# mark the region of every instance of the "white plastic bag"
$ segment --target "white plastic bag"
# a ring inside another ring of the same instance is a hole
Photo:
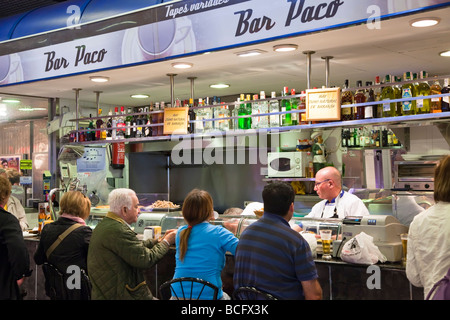
[[[343,247],[340,256],[343,261],[351,263],[369,265],[377,263],[379,261],[384,263],[387,259],[373,242],[373,237],[370,236],[363,232],[361,232],[353,238],[346,242]]]

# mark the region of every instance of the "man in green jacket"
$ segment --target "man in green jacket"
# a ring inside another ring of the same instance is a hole
[[[169,250],[169,246],[175,243],[175,230],[168,230],[161,241],[151,239],[144,241],[138,239],[135,232],[130,228],[130,224],[136,223],[139,212],[139,202],[134,190],[122,188],[113,190],[110,194],[108,199],[110,210],[102,221],[97,225],[92,234],[88,252],[88,272],[92,285],[92,299],[105,300],[126,300],[153,299],[153,295],[145,282],[143,270],[151,267],[159,261]]]

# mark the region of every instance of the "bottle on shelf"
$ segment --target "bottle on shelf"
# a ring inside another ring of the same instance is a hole
[[[292,124],[292,120],[291,113],[284,113],[286,114],[282,114],[281,119],[282,117],[282,126],[291,126]],[[281,110],[282,112],[291,111],[291,107],[290,100],[288,99],[282,99],[281,102]],[[283,87],[282,96],[283,97],[285,97],[289,95],[288,87]]]
[[[269,102],[269,109],[270,113],[280,112],[278,99],[277,101],[276,96],[276,92],[271,92],[271,98],[272,98]],[[274,115],[272,115],[269,117],[269,121],[270,127],[280,127],[280,115],[278,114]]]
[[[259,102],[260,113],[265,114],[269,113],[269,106],[268,101],[265,101],[266,97],[265,91],[260,91],[260,99],[262,100],[264,100]],[[269,117],[267,116],[261,116],[259,120],[259,128],[268,128],[269,126]]]
[[[114,140],[118,138],[117,133],[117,131],[118,117],[112,117],[112,133],[111,138]],[[113,114],[117,115],[119,114],[118,109],[118,107],[115,107],[115,113]]]
[[[211,132],[213,128],[213,124],[212,121],[206,121],[213,118],[212,113],[212,108],[203,108],[203,132]],[[210,103],[209,97],[207,97],[203,100],[204,106],[208,106],[212,105]]]
[[[108,128],[107,132],[106,133],[106,139],[108,140],[112,139],[112,130],[110,129],[112,126],[112,109],[110,109],[108,113],[108,117],[109,116],[106,122],[106,127]]]
[[[416,113],[416,101],[414,100],[407,100],[402,102],[402,115],[415,115]],[[402,87],[402,99],[408,99],[406,98],[416,97],[415,87],[414,87],[413,83],[405,83]],[[408,81],[412,80],[411,73],[412,72],[405,72],[404,75],[404,81]]]
[[[94,126],[93,121],[91,118],[88,125],[88,129],[92,129],[86,132],[86,141],[95,141],[96,139],[96,131],[93,130],[95,129]],[[92,118],[92,116],[90,113],[89,117]]]
[[[152,113],[151,116],[151,124],[155,125],[158,124],[158,113]],[[159,102],[155,102],[154,107],[153,105],[151,111],[155,112],[160,110],[160,104]],[[154,136],[158,136],[158,126],[154,126],[150,128],[152,128],[151,135]]]
[[[247,114],[245,100],[245,95],[241,93],[239,101],[240,102],[238,110],[238,116],[246,116]],[[249,129],[247,125],[248,123],[247,118],[239,118],[238,121],[238,128],[241,129]]]
[[[124,106],[121,106],[121,110],[120,115],[121,116],[117,117],[117,127],[120,128],[125,127],[125,113]],[[122,129],[117,129],[117,138],[120,139],[124,139],[125,137],[125,130],[124,128]]]
[[[436,97],[438,98],[431,98],[431,104],[430,108],[432,113],[438,113],[442,112],[441,99],[441,97]],[[438,80],[435,80],[433,84],[430,88],[430,95],[440,95],[442,89]]]
[[[374,102],[375,100],[375,96],[373,88],[369,87],[372,86],[372,82],[369,81],[365,83],[368,88],[365,93],[366,98],[366,102]],[[374,117],[374,110],[376,113],[377,105],[369,105],[365,107],[364,114],[365,119],[370,119]]]
[[[416,92],[417,97],[422,96],[429,96],[431,91],[430,88],[429,84],[425,81],[423,79],[427,78],[428,74],[424,71],[420,71],[420,76],[421,82],[417,84],[416,88],[417,90],[417,94]],[[430,109],[431,103],[430,99],[418,99],[420,100],[416,100],[416,102],[417,114],[421,114],[430,113]]]
[[[96,131],[95,134],[96,140],[105,140],[106,138],[106,131],[104,130],[98,130],[100,131]],[[99,129],[104,129],[106,125],[102,118],[96,120],[96,128]],[[99,108],[98,114],[98,118],[102,116],[102,110],[103,109]]]
[[[204,108],[200,108],[195,110],[197,123],[196,121],[195,124],[195,129],[194,127],[195,133],[203,133],[204,131],[204,119],[206,118],[205,115],[205,110]],[[204,99],[200,98],[198,100],[198,107],[202,107],[203,105],[203,100]]]
[[[356,103],[365,103],[366,101],[366,97],[363,90],[361,89],[362,85],[362,81],[360,80],[358,81],[357,82],[357,91],[355,92],[354,101]],[[353,111],[354,113],[354,119],[357,120],[361,120],[365,118],[365,106],[356,106]]]
[[[293,96],[290,100],[291,110],[297,110],[298,108],[299,99],[294,97]],[[298,125],[299,123],[299,113],[293,112],[291,115],[291,119],[292,125]],[[291,89],[291,96],[297,95],[295,89]]]
[[[135,129],[136,127],[135,136],[136,138],[140,138],[143,137],[143,129],[142,125],[144,125],[145,124],[144,119],[142,114],[143,112],[143,108],[138,108],[138,113],[140,114],[136,116],[136,124]]]
[[[303,110],[305,112],[300,113],[299,116],[300,122],[298,123],[302,125],[307,124],[306,117],[306,91],[302,91],[301,94],[304,95],[300,97],[299,102],[299,110]]]
[[[154,123],[153,120],[154,115],[150,114],[149,112],[154,110],[154,108],[153,104],[149,104],[151,105],[147,107],[144,107],[144,113],[146,113],[146,115],[143,115],[141,119],[142,119],[143,125],[147,125],[144,127],[143,128],[143,136],[146,137],[150,137],[154,135],[153,133],[156,129],[155,127],[147,126]]]
[[[349,80],[345,80],[344,88],[342,89],[341,100],[341,107],[346,105],[353,104],[354,104],[354,97],[353,93],[349,88]],[[353,108],[351,107],[345,107],[341,109],[341,120],[344,121],[353,120]]]
[[[252,129],[256,129],[259,128],[260,121],[260,117],[255,115],[258,115],[260,112],[260,102],[255,100],[259,100],[257,94],[256,94],[254,95],[253,96],[253,102],[251,105],[251,112],[252,116],[251,121],[251,127]]]
[[[157,114],[157,123],[159,124],[163,124],[164,122],[164,112],[163,112],[165,108],[165,102],[163,101],[161,101],[159,108],[159,109],[161,112]],[[159,136],[163,136],[163,129],[164,129],[162,125],[161,125],[157,127],[157,135]]]
[[[385,86],[384,86],[380,97],[381,101],[390,100],[394,100],[395,98],[395,94],[394,89],[392,85],[392,76],[390,75],[386,75],[385,78]],[[396,115],[396,103],[391,103],[387,102],[389,103],[383,103],[382,106],[383,113],[383,117],[395,117]]]
[[[189,107],[188,116],[189,121],[193,121],[196,120],[196,115],[194,109],[192,109],[194,106],[193,102],[193,98],[189,98],[189,103],[187,107]],[[195,133],[195,122],[188,122],[188,132],[192,134],[193,133]]]
[[[132,112],[132,111],[131,107],[128,107],[127,112],[127,114],[125,118],[125,124],[127,128],[126,127],[125,134],[125,138],[132,138],[132,131],[131,127],[133,119]]]
[[[222,102],[220,107],[218,110],[217,118],[222,118],[217,122],[218,126],[219,127],[215,128],[221,131],[228,131],[230,128],[230,120],[228,119],[222,119],[224,118],[229,118],[229,114],[228,105],[227,105]]]
[[[248,94],[246,96],[246,103],[245,105],[246,115],[252,115],[252,109],[251,96],[252,95]],[[252,127],[252,117],[248,117],[247,119],[246,117],[246,127],[247,129],[251,129]]]
[[[442,97],[441,108],[442,112],[449,112],[450,110],[450,96],[444,96],[446,97]],[[450,93],[450,89],[449,85],[450,79],[446,78],[445,80],[444,78],[444,85],[441,90],[441,94],[446,94]]]
[[[394,77],[395,81],[395,85],[393,86],[395,99],[402,99],[402,87],[399,83],[403,80],[402,79],[400,76],[396,76]],[[396,103],[396,116],[401,116],[402,114],[402,101],[401,103],[400,101]]]
[[[380,101],[381,99],[381,93],[382,93],[380,77],[376,75],[375,79],[375,83],[376,87],[374,89],[375,101]],[[377,104],[379,105],[376,105],[376,111],[374,114],[374,118],[382,118],[383,116],[383,107],[381,104]]]

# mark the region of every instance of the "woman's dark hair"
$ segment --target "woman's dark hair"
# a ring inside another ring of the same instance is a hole
[[[293,189],[291,185],[287,183],[275,181],[268,184],[264,187],[262,194],[264,205],[264,211],[282,216],[286,215],[289,209],[290,205],[294,202],[295,194]]]

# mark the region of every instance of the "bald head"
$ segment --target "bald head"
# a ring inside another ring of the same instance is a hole
[[[326,199],[330,201],[338,196],[341,191],[342,187],[342,181],[340,172],[334,167],[326,167],[321,169],[316,173],[315,182],[315,187],[314,189],[317,193],[321,199]]]

